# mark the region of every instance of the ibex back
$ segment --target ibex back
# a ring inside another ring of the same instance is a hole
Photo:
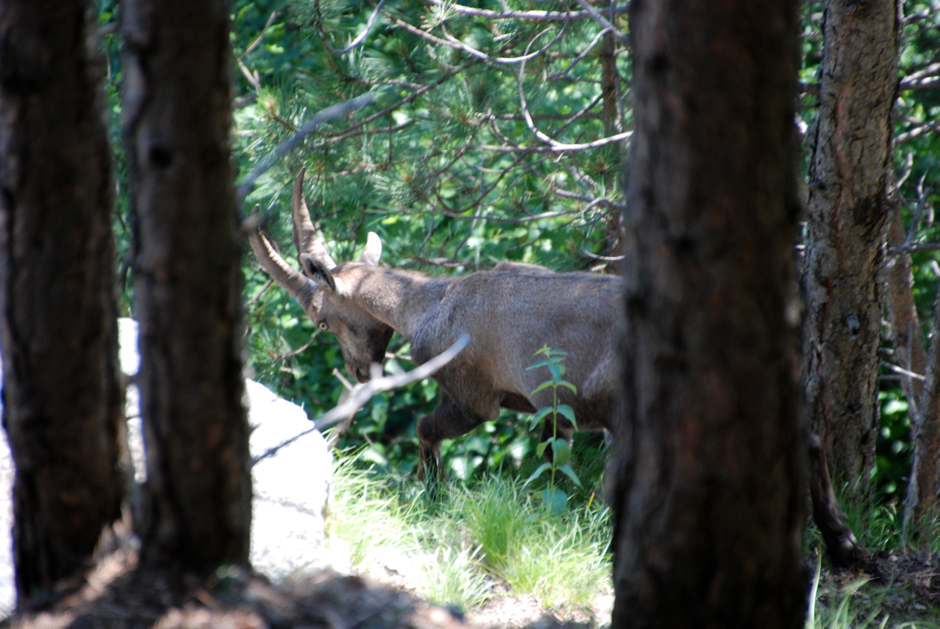
[[[429,465],[438,468],[441,440],[457,437],[498,416],[500,407],[529,414],[552,403],[551,388],[532,395],[532,391],[548,377],[544,370],[527,370],[544,344],[567,352],[565,378],[577,387],[577,394],[559,387],[559,402],[572,406],[579,429],[611,429],[616,378],[613,341],[619,318],[619,281],[616,277],[583,273],[553,273],[541,266],[502,262],[492,270],[443,279],[378,266],[382,245],[377,235],[372,232],[358,262],[335,264],[319,237],[302,195],[303,170],[294,182],[292,208],[295,244],[303,274],[295,270],[281,258],[257,228],[250,235],[251,246],[263,268],[296,299],[319,328],[337,335],[349,374],[359,382],[368,381],[371,362],[382,363],[394,330],[410,341],[412,357],[419,365],[445,350],[465,331],[472,338],[466,349],[434,376],[443,395],[438,408],[418,421],[421,473]],[[569,440],[574,429],[567,420],[559,420],[559,434]],[[550,424],[546,423],[543,439],[552,433]]]

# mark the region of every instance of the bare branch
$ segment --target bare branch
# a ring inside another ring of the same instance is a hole
[[[617,40],[626,45],[629,45],[628,37],[621,32],[605,17],[585,0],[575,0],[593,19],[611,32]]]
[[[587,11],[577,12],[533,11],[512,11],[508,10],[496,11],[467,7],[459,4],[447,2],[440,0],[426,0],[429,4],[445,8],[456,13],[497,20],[506,19],[520,19],[530,21],[559,21],[580,20],[592,17]],[[625,14],[628,10],[628,5],[605,9],[605,13]]]
[[[367,383],[356,385],[348,398],[343,402],[315,420],[313,427],[267,450],[252,460],[252,467],[264,459],[274,455],[277,451],[304,436],[316,430],[322,430],[342,421],[359,410],[373,397],[379,393],[396,389],[429,377],[451,361],[468,345],[471,340],[469,334],[463,333],[447,350],[411,371],[382,377],[374,377]]]
[[[240,57],[236,61],[241,72],[246,79],[256,91],[260,91],[261,87],[260,78],[257,72],[251,73]]]
[[[375,102],[378,95],[377,91],[371,91],[349,101],[331,106],[319,112],[312,117],[301,127],[299,131],[286,140],[282,142],[249,173],[237,189],[237,197],[240,205],[251,191],[257,178],[273,166],[284,155],[300,144],[307,136],[315,131],[320,125],[348,114]]]
[[[355,40],[345,47],[341,49],[335,49],[331,47],[327,41],[325,32],[322,26],[322,17],[320,14],[320,4],[318,0],[314,4],[315,9],[320,20],[320,25],[319,29],[323,45],[331,54],[340,55],[345,54],[357,47],[363,42],[371,30],[377,17],[379,14],[386,0],[381,0],[369,18],[362,32]]]
[[[497,217],[478,215],[466,215],[453,212],[439,206],[435,206],[435,211],[451,218],[466,220],[482,220],[506,224],[517,224],[568,215],[572,213],[569,211],[561,211],[547,212],[522,218],[514,219],[509,219]]]
[[[890,248],[886,252],[894,255],[905,253],[920,253],[940,251],[940,243],[924,243],[920,244],[916,244]]]
[[[254,51],[261,42],[266,34],[267,31],[273,23],[274,19],[278,16],[278,11],[273,11],[270,16],[258,37],[254,40],[238,58],[240,60],[249,55]]]
[[[564,198],[572,199],[586,202],[588,205],[582,209],[582,212],[587,210],[596,205],[602,205],[607,208],[622,211],[626,209],[626,205],[617,204],[604,197],[593,198],[568,191],[560,189],[555,189],[554,192],[557,196]]]
[[[933,63],[917,71],[911,73],[906,76],[904,80],[913,81],[933,76],[940,73],[940,63]]]
[[[547,77],[548,80],[562,78],[571,70],[583,59],[589,54],[605,34],[610,33],[609,29],[602,29],[577,57],[564,69]]]
[[[917,79],[905,78],[900,83],[900,90],[917,90],[930,89],[940,87],[940,76],[936,75]]]
[[[611,262],[622,261],[625,257],[624,255],[616,256],[601,256],[590,252],[585,249],[581,248],[580,252],[583,256],[593,260],[601,261],[606,262]]]
[[[922,125],[900,134],[895,137],[894,142],[895,146],[926,134],[940,129],[940,120],[936,120]]]
[[[625,140],[632,136],[632,131],[616,134],[590,143],[568,144],[558,142],[541,131],[536,126],[528,109],[523,87],[523,78],[525,66],[525,62],[521,62],[517,81],[520,104],[527,126],[538,139],[548,145],[552,152],[578,151],[601,146],[611,143]],[[482,150],[493,150],[495,148],[484,145]],[[501,150],[505,147],[500,147],[495,150]]]
[[[299,348],[282,355],[272,355],[271,358],[274,362],[281,362],[288,359],[296,357],[308,349],[313,343],[317,337],[320,331],[318,328],[312,335],[308,342]]]
[[[926,379],[924,375],[918,374],[893,364],[886,361],[881,361],[881,366],[886,368],[900,375],[922,381]]]
[[[629,139],[632,135],[632,131],[619,134],[588,143],[580,144],[564,144],[558,143],[548,146],[537,146],[533,147],[515,146],[481,145],[477,148],[485,151],[507,153],[523,152],[528,153],[561,153],[575,151],[579,151],[602,146],[615,142]]]
[[[568,24],[566,22],[558,33],[550,42],[540,49],[532,53],[528,53],[528,46],[526,54],[520,57],[494,57],[476,49],[466,44],[448,33],[443,23],[441,24],[441,28],[444,35],[451,44],[450,47],[461,50],[482,60],[500,64],[510,65],[524,62],[537,57],[544,53],[552,46],[559,41],[565,32]],[[545,29],[533,37],[533,42],[550,29]]]

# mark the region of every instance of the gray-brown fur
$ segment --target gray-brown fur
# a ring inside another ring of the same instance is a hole
[[[360,382],[368,380],[370,363],[382,361],[394,329],[410,341],[413,359],[420,365],[445,350],[465,331],[472,337],[467,348],[434,376],[443,394],[440,406],[417,422],[422,465],[438,464],[441,440],[461,436],[481,424],[498,418],[500,407],[530,413],[553,402],[551,388],[531,396],[531,392],[549,377],[547,369],[526,369],[540,358],[534,353],[545,345],[566,351],[565,378],[577,387],[578,395],[559,387],[559,402],[572,405],[580,429],[612,429],[613,393],[616,380],[613,341],[618,321],[620,286],[619,278],[585,273],[555,273],[537,265],[503,262],[493,269],[457,277],[433,278],[421,274],[377,266],[382,244],[373,233],[359,262],[348,262],[328,269],[329,260],[318,251],[298,252],[304,275],[288,267],[256,229],[249,238],[261,265],[300,302],[314,323],[338,337],[349,374]],[[296,200],[304,172],[299,174],[295,187],[294,212],[307,213],[306,205]],[[565,421],[559,433],[569,439],[573,428]],[[310,219],[295,217],[295,225]]]

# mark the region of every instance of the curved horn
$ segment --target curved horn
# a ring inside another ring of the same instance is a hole
[[[324,244],[318,236],[318,228],[312,223],[307,205],[303,195],[302,187],[305,171],[305,167],[299,171],[294,183],[292,197],[293,240],[299,256],[305,253],[312,256],[328,269],[334,269],[337,265],[329,254]]]
[[[257,226],[249,232],[249,242],[261,266],[271,277],[275,282],[283,288],[306,310],[312,301],[313,296],[318,287],[302,274],[294,269],[280,256]],[[252,215],[257,215],[257,207]]]

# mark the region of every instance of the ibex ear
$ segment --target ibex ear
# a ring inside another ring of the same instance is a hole
[[[378,266],[382,251],[382,243],[380,237],[374,232],[369,231],[367,239],[367,243],[360,256],[359,261],[372,266]]]
[[[306,275],[315,282],[322,288],[327,288],[332,292],[336,292],[336,283],[330,270],[325,265],[312,255],[307,253],[302,253],[299,257],[299,261]]]

